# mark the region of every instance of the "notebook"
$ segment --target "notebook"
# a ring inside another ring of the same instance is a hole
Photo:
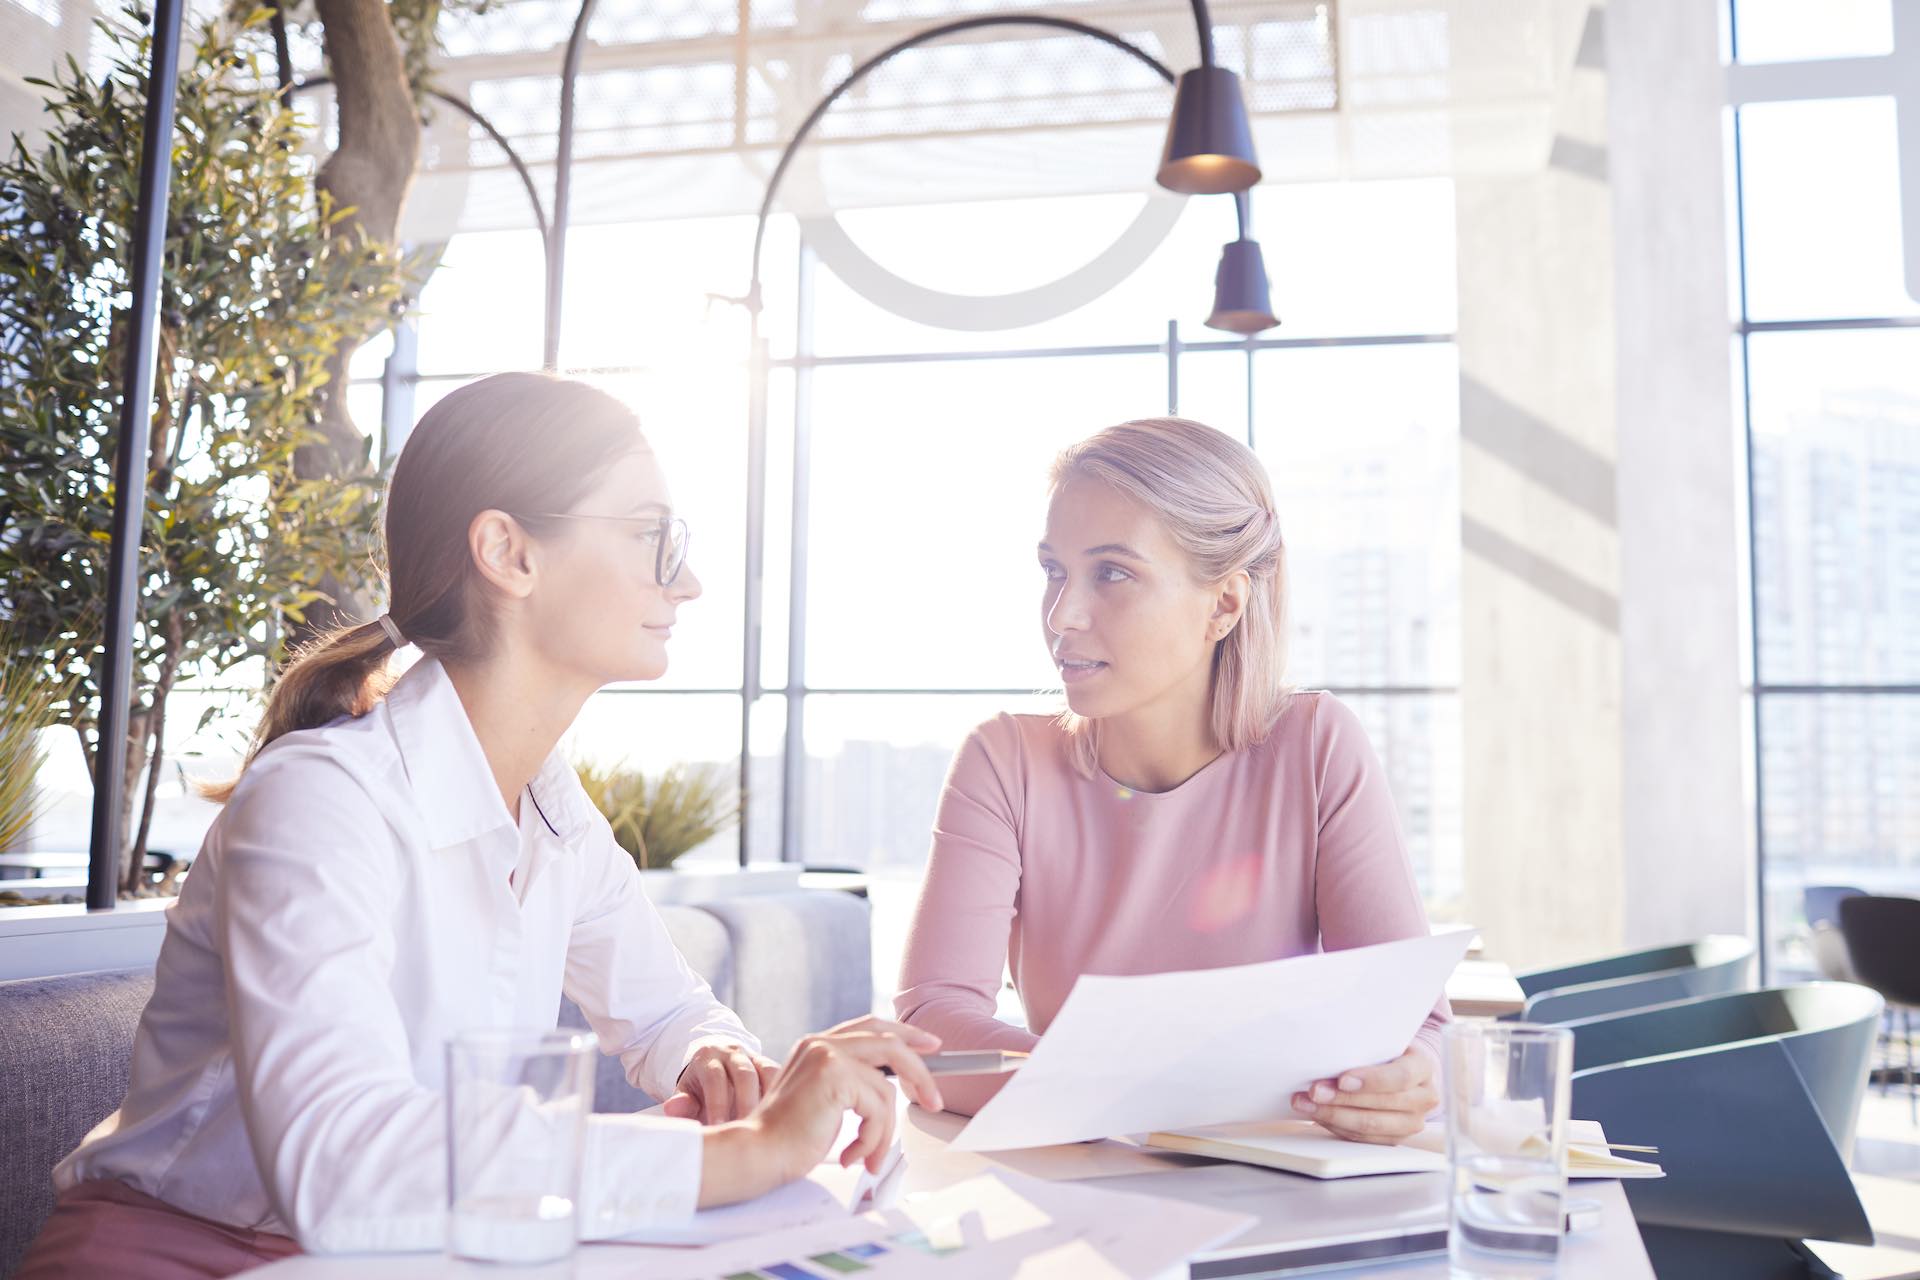
[[[1447,1168],[1444,1125],[1436,1122],[1396,1147],[1367,1144],[1338,1139],[1310,1120],[1288,1119],[1213,1126],[1150,1134],[1144,1141],[1150,1147],[1269,1167],[1322,1179],[1331,1179],[1393,1173],[1442,1172]],[[1657,1164],[1616,1155],[1608,1151],[1599,1124],[1589,1121],[1571,1121],[1567,1175],[1572,1178],[1649,1178],[1665,1176]]]

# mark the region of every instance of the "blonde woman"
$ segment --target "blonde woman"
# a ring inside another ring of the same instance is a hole
[[[904,1023],[936,1033],[949,1048],[1030,1048],[1044,1032],[1079,975],[1145,973],[1240,964],[1418,936],[1429,930],[1383,774],[1355,715],[1329,693],[1291,692],[1285,684],[1285,555],[1269,479],[1245,445],[1197,422],[1168,418],[1121,423],[1067,449],[1054,462],[1041,565],[1043,638],[1061,674],[1069,710],[1058,717],[1003,714],[977,728],[957,753],[938,809],[927,876],[907,948],[896,1009]],[[1444,999],[1397,1061],[1354,1066],[1294,1097],[1295,1108],[1342,1137],[1391,1144],[1417,1131],[1434,1104],[1439,1029],[1448,1014]],[[971,1112],[990,1095],[994,1080],[945,1081],[948,1108]],[[1028,1018],[1024,1029],[994,1017],[1003,970],[1008,965]]]

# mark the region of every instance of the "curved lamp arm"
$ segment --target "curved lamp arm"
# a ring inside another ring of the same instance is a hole
[[[490,140],[500,147],[527,193],[535,222],[544,245],[549,241],[550,233],[547,218],[529,169],[508,140],[492,123],[465,99],[437,89],[430,88],[425,91],[433,99],[455,108],[483,130]],[[332,77],[320,76],[299,81],[288,86],[288,94],[332,85]]]
[[[1215,66],[1215,56],[1212,26],[1206,0],[1192,0],[1192,8],[1195,19],[1201,66],[1210,67]]]
[[[1176,82],[1175,73],[1158,59],[1112,32],[1079,21],[1042,15],[979,16],[950,22],[908,36],[858,65],[814,106],[783,150],[770,177],[757,216],[748,292],[741,301],[756,318],[760,309],[761,262],[765,230],[780,187],[798,149],[837,100],[879,66],[904,51],[935,40],[966,31],[999,26],[1036,26],[1081,34],[1115,47],[1145,64],[1169,84]]]
[[[1103,41],[1144,63],[1171,85],[1177,78],[1171,69],[1150,54],[1113,33],[1086,23],[1045,15],[986,15],[942,24],[907,37],[859,65],[814,107],[783,151],[768,185],[757,219],[749,288],[743,302],[756,319],[760,308],[760,263],[766,223],[779,187],[794,153],[835,100],[877,67],[907,49],[963,31],[997,26],[1026,25],[1069,31]],[[547,369],[557,368],[563,297],[566,241],[570,218],[575,89],[586,42],[586,32],[599,0],[583,0],[565,50],[561,79],[552,228],[547,240],[546,311],[543,362]],[[1202,67],[1214,66],[1213,31],[1206,0],[1191,0]],[[1246,204],[1238,201],[1244,237]]]

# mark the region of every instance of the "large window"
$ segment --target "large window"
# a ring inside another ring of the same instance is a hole
[[[1057,449],[1112,422],[1176,410],[1253,443],[1274,476],[1291,553],[1294,681],[1338,690],[1363,718],[1389,773],[1418,872],[1437,906],[1459,897],[1457,388],[1451,184],[1424,181],[1264,188],[1255,197],[1282,327],[1250,343],[1200,328],[1220,244],[1234,235],[1230,201],[1193,199],[1148,262],[1106,296],[1057,318],[1017,329],[957,332],[904,320],[875,305],[809,255],[790,220],[776,219],[769,242],[765,328],[773,345],[760,696],[753,705],[749,856],[918,875],[947,763],[969,728],[1000,711],[1050,711],[1060,705],[1042,638],[1034,547],[1043,520],[1045,468]],[[707,297],[741,292],[752,222],[728,218],[583,227],[571,239],[563,364],[632,401],[660,452],[689,523],[704,597],[686,608],[670,674],[659,685],[609,690],[592,701],[570,744],[575,752],[656,766],[682,759],[737,766],[740,750],[747,387],[745,321],[738,309]],[[847,235],[892,272],[928,287],[978,295],[1028,289],[1077,267],[1132,218],[1140,197],[1094,196],[852,211],[841,218]],[[536,363],[541,309],[537,237],[514,231],[456,236],[421,302],[414,412],[474,374]],[[729,836],[696,855],[718,861],[737,855]],[[803,631],[789,632],[796,583]]]
[[[1887,95],[1826,99],[1818,76],[1809,75],[1803,101],[1790,89],[1735,106],[1739,302],[1736,353],[1748,458],[1752,582],[1752,678],[1759,806],[1757,829],[1766,958],[1781,975],[1810,969],[1802,895],[1807,886],[1845,884],[1877,892],[1912,892],[1920,879],[1920,326],[1920,307],[1902,279],[1920,245],[1902,244],[1895,100]],[[1732,52],[1741,65],[1886,55],[1894,39],[1888,0],[1808,6],[1773,0],[1736,0],[1732,7]]]

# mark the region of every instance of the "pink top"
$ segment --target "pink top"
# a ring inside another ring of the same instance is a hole
[[[1132,792],[1101,773],[1088,781],[1070,764],[1066,734],[1051,717],[1003,714],[975,729],[956,755],[937,813],[928,871],[904,958],[896,1009],[902,1020],[940,1034],[947,1048],[1029,1048],[1050,1023],[1079,975],[1149,973],[1250,963],[1419,936],[1429,929],[1384,775],[1353,712],[1329,693],[1293,695],[1264,743],[1219,757],[1179,786],[1164,793]],[[989,1096],[996,1081],[942,1081],[949,1109],[970,1112]],[[1031,1031],[995,1019],[996,997],[1008,965]],[[1450,1015],[1443,997],[1416,1037],[1438,1057],[1439,1028]]]

